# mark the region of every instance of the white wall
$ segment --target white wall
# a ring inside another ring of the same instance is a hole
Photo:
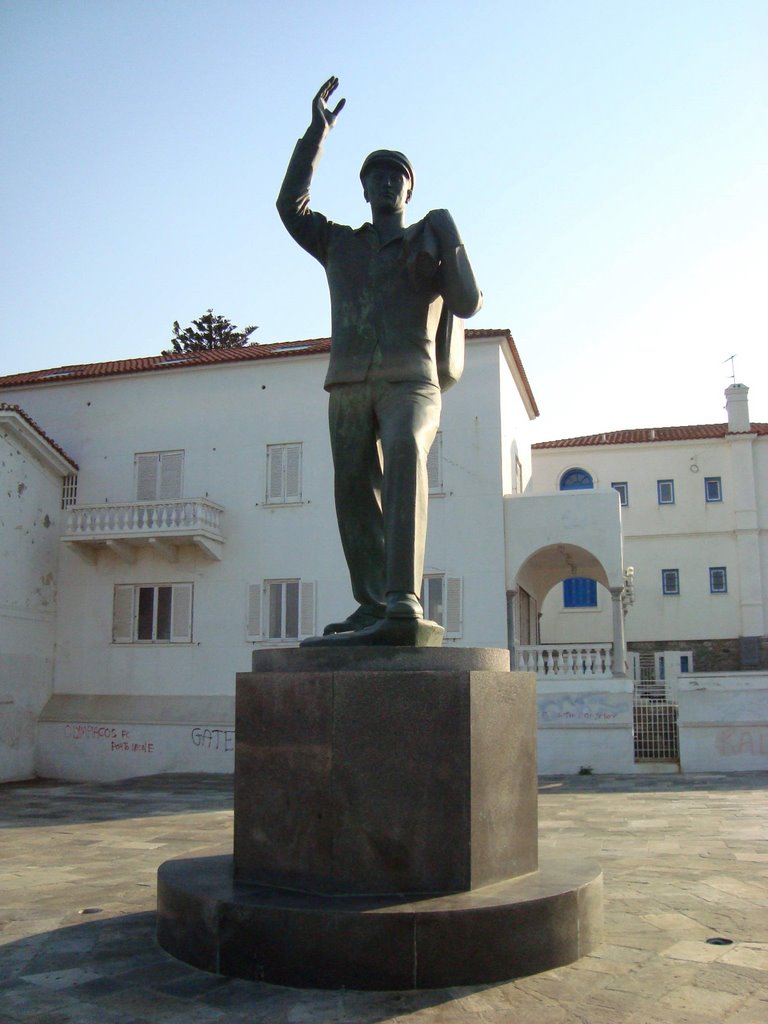
[[[682,675],[678,681],[680,752],[682,771],[764,771],[768,769],[768,672],[737,672]]]
[[[0,493],[0,685],[0,781],[29,778],[34,773],[35,728],[38,714],[52,692],[59,523],[62,480],[60,475],[39,461],[12,429],[6,426],[0,429],[0,467],[2,474]]]

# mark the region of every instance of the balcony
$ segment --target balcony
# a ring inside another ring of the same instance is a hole
[[[522,645],[515,648],[515,668],[519,671],[535,672],[539,680],[553,681],[585,681],[599,679],[613,679],[613,643],[573,643],[572,644]]]
[[[224,538],[221,531],[223,508],[206,499],[186,499],[74,506],[68,510],[62,541],[87,561],[96,563],[99,550],[108,550],[124,561],[135,562],[139,547],[151,548],[171,563],[177,561],[180,547],[193,546],[211,560],[220,560]]]

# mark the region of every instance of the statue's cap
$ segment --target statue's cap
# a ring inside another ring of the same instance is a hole
[[[369,154],[364,161],[360,173],[360,177],[362,181],[372,166],[379,164],[388,164],[395,165],[409,177],[412,189],[414,187],[415,179],[413,168],[410,161],[402,152],[383,149],[377,150]]]

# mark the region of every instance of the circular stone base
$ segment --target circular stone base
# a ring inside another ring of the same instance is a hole
[[[510,980],[573,962],[596,948],[602,937],[602,871],[596,863],[544,857],[537,872],[466,892],[418,897],[325,897],[233,883],[231,855],[166,861],[158,871],[158,942],[167,952],[191,965],[213,973],[282,985],[330,989],[403,990],[481,984]]]

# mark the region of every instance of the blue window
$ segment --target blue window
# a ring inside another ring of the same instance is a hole
[[[563,581],[563,602],[564,608],[597,608],[597,585],[595,580],[581,577],[570,577]]]
[[[710,592],[714,594],[727,593],[727,571],[725,567],[709,567]]]
[[[590,489],[594,487],[592,476],[585,470],[581,468],[574,468],[565,472],[560,480],[559,490]]]
[[[657,480],[657,488],[658,504],[675,504],[674,487],[674,480]]]
[[[680,673],[688,673],[690,670],[690,659],[688,655],[681,655],[680,660]]]
[[[664,595],[679,595],[680,591],[679,569],[662,569],[662,590]]]
[[[612,482],[610,486],[619,493],[621,506],[628,506],[628,482]]]
[[[704,481],[705,491],[705,498],[706,502],[722,502],[722,486],[720,477],[706,477]]]

